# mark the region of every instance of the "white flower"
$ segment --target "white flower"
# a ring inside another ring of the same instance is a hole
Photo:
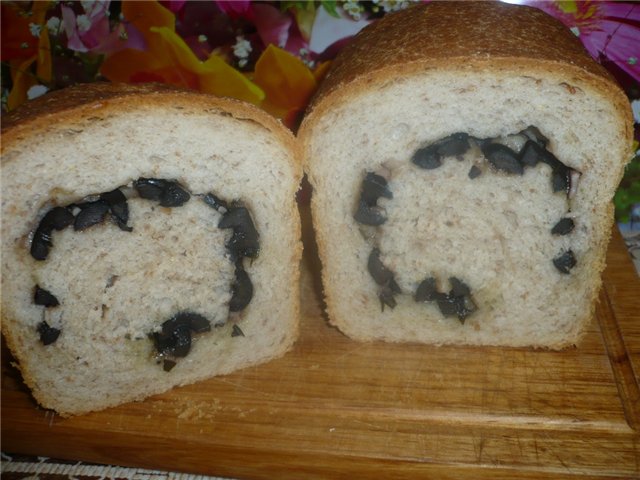
[[[574,26],[570,28],[570,29],[575,36],[579,37],[580,35],[580,31],[578,27],[576,26]]]
[[[355,20],[360,20],[361,16],[362,8],[358,1],[349,0],[342,5],[343,9]]]
[[[42,25],[40,25],[33,23],[29,23],[29,29],[31,34],[35,37],[39,37],[42,27]]]
[[[241,36],[236,37],[236,42],[232,48],[235,56],[242,60],[247,58],[251,52],[252,48],[250,42],[246,40]],[[246,66],[246,59],[244,63]],[[244,66],[241,63],[240,66]]]
[[[631,102],[632,112],[633,110],[633,115],[635,123],[639,123],[640,125],[640,99],[636,99]]]
[[[401,10],[409,6],[413,2],[418,0],[387,0],[389,1],[381,0],[373,0],[373,3],[377,6],[382,8],[386,12],[391,12]]]
[[[81,15],[77,16],[76,21],[78,29],[79,32],[82,33],[87,32],[91,27],[91,20],[87,17],[89,16],[82,14],[84,15]]]
[[[50,33],[54,35],[58,34],[60,30],[61,21],[59,17],[53,16],[47,21],[46,25]]]
[[[28,89],[27,94],[27,98],[30,100],[38,97],[44,94],[48,91],[47,87],[43,85],[35,85]]]

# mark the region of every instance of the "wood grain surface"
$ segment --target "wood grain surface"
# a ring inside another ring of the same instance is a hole
[[[105,411],[67,419],[37,407],[11,365],[4,346],[2,369],[2,447],[3,451],[111,464],[242,478],[411,478],[416,477],[493,479],[600,478],[640,478],[640,282],[619,234],[614,232],[598,308],[585,340],[578,348],[557,352],[496,348],[438,347],[373,343],[355,343],[328,325],[322,311],[317,261],[307,223],[301,288],[303,301],[301,337],[292,351],[279,360]]]

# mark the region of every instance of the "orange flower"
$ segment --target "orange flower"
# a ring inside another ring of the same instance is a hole
[[[143,2],[123,1],[122,6],[122,13],[144,36],[148,46],[147,50],[141,51],[130,49],[123,50],[107,58],[101,67],[101,73],[108,79],[115,82],[136,82],[157,81],[222,96],[229,96],[258,104],[264,99],[264,92],[241,73],[226,63],[220,56],[213,54],[204,62],[200,61],[186,43],[175,31],[175,16],[157,2]]]
[[[317,88],[319,79],[311,71],[300,59],[282,49],[271,44],[264,51],[256,63],[253,81],[265,91],[266,97],[261,106],[268,112],[277,117],[282,119],[287,126],[294,128],[299,116],[305,108],[311,96]],[[328,64],[322,64],[316,71],[319,76],[323,74]]]
[[[51,49],[47,30],[44,20],[49,2],[35,2],[29,14],[23,13],[16,5],[2,3],[2,28],[3,32],[2,61],[8,61],[12,82],[12,87],[7,100],[7,110],[12,110],[22,103],[27,100],[27,92],[31,87],[40,83],[50,83],[52,76]],[[36,37],[31,32],[31,25],[40,26],[40,34]],[[32,69],[34,62],[36,66],[35,73]]]

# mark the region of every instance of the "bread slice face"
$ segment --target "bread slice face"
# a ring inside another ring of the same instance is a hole
[[[618,87],[599,66],[590,60],[570,31],[543,13],[531,8],[485,2],[437,2],[392,14],[364,30],[339,56],[301,126],[299,137],[303,145],[306,170],[313,188],[312,211],[322,265],[323,284],[330,321],[354,340],[532,347],[557,349],[578,343],[593,314],[613,218],[611,200],[631,153],[632,125],[628,102]]]
[[[58,92],[20,111],[4,126],[2,152],[2,331],[37,402],[66,416],[102,409],[283,356],[298,335],[299,298],[300,223],[295,196],[303,172],[294,136],[274,119],[258,109],[236,101],[153,86],[90,85]]]

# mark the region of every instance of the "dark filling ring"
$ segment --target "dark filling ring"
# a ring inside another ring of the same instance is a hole
[[[109,217],[123,231],[130,232],[134,229],[128,225],[129,213],[126,195],[119,189],[89,197],[79,203],[54,207],[45,214],[35,231],[31,242],[30,253],[35,260],[45,261],[53,244],[53,231],[60,231],[72,225],[75,231],[81,231],[103,222]],[[203,202],[223,214],[217,228],[232,229],[233,233],[225,246],[235,267],[235,276],[231,286],[232,296],[229,303],[229,312],[241,312],[250,302],[253,295],[253,284],[244,267],[243,258],[256,259],[260,252],[259,236],[249,211],[240,201],[228,202],[210,193],[202,196]],[[158,358],[163,360],[164,369],[168,371],[175,366],[177,358],[186,356],[190,351],[192,335],[211,331],[211,323],[202,315],[187,311],[177,313],[162,324],[161,331],[148,334],[154,344]],[[158,202],[160,206],[173,208],[181,206],[191,199],[191,194],[176,181],[150,178],[140,178],[132,183],[138,197]],[[34,303],[48,309],[57,307],[61,304],[54,294],[36,284],[33,299]],[[53,344],[61,333],[60,329],[52,327],[44,320],[37,327],[42,345]],[[232,337],[245,336],[239,326],[233,324]]]
[[[492,170],[510,175],[523,175],[526,168],[535,166],[539,163],[545,163],[551,167],[551,186],[554,193],[563,192],[569,197],[572,190],[572,178],[579,173],[565,165],[547,149],[548,139],[534,126],[530,126],[517,134],[525,140],[522,148],[517,152],[505,145],[496,142],[495,138],[478,139],[461,132],[452,134],[416,151],[410,161],[418,167],[427,170],[432,170],[441,166],[444,157],[459,157],[471,149],[471,142],[476,142]],[[436,278],[428,277],[419,284],[413,297],[416,302],[436,302],[441,313],[446,317],[456,316],[463,325],[468,316],[478,310],[468,285],[456,277],[449,277],[450,292],[438,291]],[[373,172],[365,172],[357,207],[354,218],[359,224],[378,227],[387,221],[384,209],[376,204],[379,198],[393,199],[393,195],[384,177]],[[379,287],[378,295],[382,311],[386,305],[393,309],[397,304],[394,295],[403,293],[394,278],[394,273],[385,266],[380,258],[381,251],[375,246],[368,257],[367,268],[371,276]],[[551,262],[561,274],[568,274],[578,263],[571,249],[560,252]],[[572,218],[562,217],[551,230],[551,235],[567,235],[574,230],[575,224]],[[476,165],[472,165],[467,177],[472,180],[480,176],[484,171]]]

